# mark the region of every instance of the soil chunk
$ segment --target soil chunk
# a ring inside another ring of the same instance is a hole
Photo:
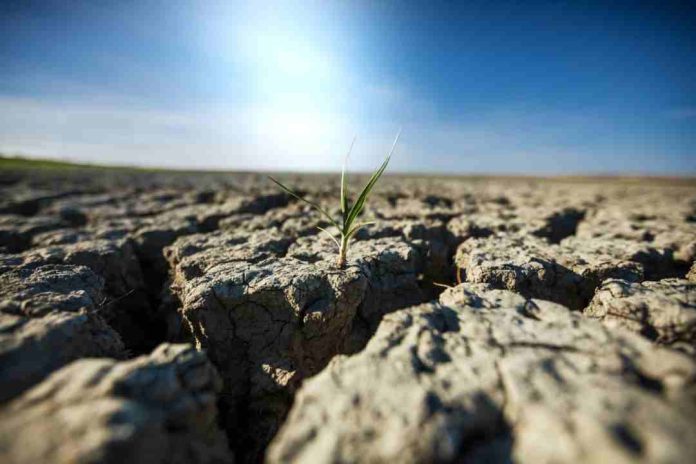
[[[59,218],[48,216],[36,216],[28,217],[16,215],[0,215],[0,250],[9,253],[15,253],[20,252],[30,247],[34,236],[47,231],[63,228],[69,224]]]
[[[80,266],[28,263],[16,255],[4,255],[0,260],[0,362],[0,402],[6,401],[38,382],[53,371],[79,358],[91,356],[104,356],[121,357],[125,354],[123,344],[118,334],[96,313],[103,298],[103,280],[86,267]]]
[[[85,307],[89,311],[95,311],[104,300],[104,280],[87,267],[61,264],[46,264],[42,262],[30,261],[19,255],[0,255],[0,311],[30,317],[40,317],[54,310],[75,312]]]
[[[0,409],[0,460],[7,463],[91,463],[95,462],[118,463],[210,463],[233,462],[223,433],[218,430],[216,423],[216,397],[222,385],[215,370],[203,354],[186,345],[165,345],[157,348],[151,355],[120,362],[108,359],[88,359],[77,361],[54,373],[40,384]]]
[[[147,296],[146,288],[139,261],[136,256],[132,242],[128,239],[94,239],[90,237],[83,237],[73,243],[64,243],[33,249],[21,255],[25,263],[56,264],[69,264],[85,266],[101,277],[104,282],[104,298],[99,303],[101,315],[120,335],[129,348],[139,352],[148,348],[148,338],[152,337],[150,329],[154,324],[152,311]]]
[[[657,276],[673,266],[672,253],[668,250],[655,248],[646,244],[627,240],[587,240],[571,237],[556,245],[535,237],[510,234],[501,234],[488,237],[467,240],[459,248],[455,259],[467,282],[475,283],[487,283],[499,288],[515,291],[529,297],[543,298],[563,304],[573,309],[581,309],[588,304],[599,284],[604,280],[611,277],[637,282],[648,276]]]
[[[622,327],[641,334],[659,343],[681,349],[692,354],[696,354],[696,284],[682,279],[665,279],[660,281],[636,283],[613,279],[602,282],[589,306],[583,311],[585,315],[598,319],[612,327]]]
[[[696,432],[693,426],[694,403],[692,395],[696,366],[687,356],[655,347],[641,337],[621,330],[609,331],[600,324],[554,303],[524,298],[513,292],[466,284],[443,293],[443,303],[431,303],[387,314],[365,350],[351,357],[337,356],[322,373],[304,382],[287,421],[269,448],[268,462],[599,462],[687,462],[696,451]]]
[[[52,372],[75,360],[86,357],[109,357],[120,358],[125,356],[124,346],[118,335],[98,316],[85,311],[75,313],[53,312],[41,318],[30,318],[12,314],[0,313],[0,403],[4,402],[36,384]]]
[[[172,288],[181,300],[183,316],[198,346],[205,348],[224,379],[228,428],[236,431],[251,457],[260,453],[263,445],[271,438],[285,415],[294,391],[303,379],[319,372],[336,353],[356,351],[363,346],[385,313],[424,300],[418,282],[418,251],[401,239],[391,238],[354,242],[346,270],[335,269],[335,252],[329,239],[313,236],[300,238],[293,242],[276,230],[232,235],[226,232],[198,235],[182,238],[166,251],[175,271]]]

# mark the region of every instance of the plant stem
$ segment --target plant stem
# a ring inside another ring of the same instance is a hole
[[[341,243],[339,251],[339,255],[337,261],[337,267],[340,269],[344,269],[346,262],[346,258],[348,247],[348,238],[344,236],[341,239]]]

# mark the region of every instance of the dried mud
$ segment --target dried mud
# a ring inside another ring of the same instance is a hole
[[[385,177],[363,214],[370,223],[355,236],[345,269],[335,269],[335,244],[316,228],[329,225],[317,213],[279,192],[260,174],[169,173],[89,170],[64,172],[0,172],[0,460],[7,462],[580,462],[683,462],[696,455],[696,270],[696,184],[688,180],[628,179],[569,179]],[[333,176],[287,175],[282,179],[337,214],[339,185]]]

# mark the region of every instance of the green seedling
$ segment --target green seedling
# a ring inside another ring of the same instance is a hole
[[[346,165],[356,139],[354,139],[346,156],[343,166],[341,175],[340,202],[341,218],[337,221],[334,217],[318,204],[303,197],[293,191],[274,178],[269,176],[271,180],[287,193],[297,199],[311,206],[327,219],[332,226],[336,228],[338,234],[334,234],[323,228],[319,227],[320,230],[330,236],[338,248],[337,266],[341,269],[345,267],[350,240],[360,228],[374,222],[357,222],[357,218],[361,214],[373,188],[386,169],[400,136],[400,131],[396,137],[389,153],[380,167],[372,175],[355,202],[351,204],[348,193],[346,173]]]

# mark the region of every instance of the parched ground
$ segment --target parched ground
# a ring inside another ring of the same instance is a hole
[[[0,462],[30,463],[413,462],[527,462],[531,463],[618,462],[684,463],[696,457],[696,182],[686,179],[384,177],[369,203],[362,220],[375,221],[356,234],[345,270],[335,269],[335,245],[316,228],[329,225],[311,209],[280,192],[261,174],[187,173],[89,169],[6,169],[0,170]],[[282,179],[338,215],[338,176],[284,175]],[[350,182],[355,190],[367,179],[353,177]]]

